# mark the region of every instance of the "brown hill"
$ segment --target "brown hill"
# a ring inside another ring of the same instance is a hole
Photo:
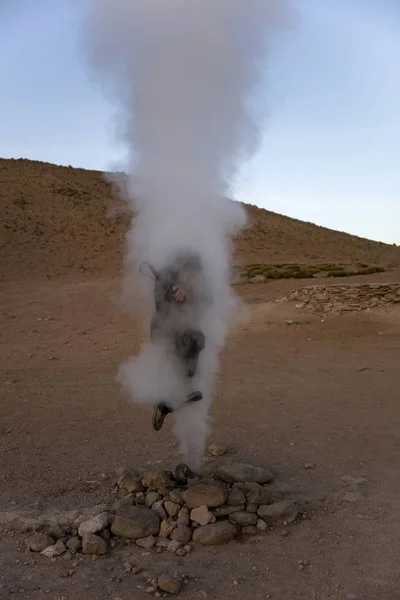
[[[1,205],[0,276],[2,280],[49,277],[61,277],[78,272],[102,274],[118,273],[121,263],[124,236],[129,218],[123,214],[109,215],[110,206],[114,204],[112,187],[99,172],[26,160],[0,159],[0,201]],[[400,264],[400,248],[363,239],[300,221],[248,205],[249,227],[237,238],[235,259],[242,264],[261,263],[313,263],[326,261],[353,264],[360,262],[387,266]]]

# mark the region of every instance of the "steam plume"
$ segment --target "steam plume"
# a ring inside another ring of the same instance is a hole
[[[87,0],[84,31],[89,70],[113,96],[119,111],[120,131],[129,149],[129,199],[134,218],[128,235],[125,262],[126,281],[140,284],[144,306],[152,305],[152,281],[137,279],[138,266],[144,259],[160,269],[182,248],[192,248],[200,254],[204,267],[204,285],[213,297],[213,303],[201,317],[199,327],[207,338],[194,382],[204,397],[203,401],[180,407],[186,392],[171,357],[162,349],[146,342],[139,355],[122,364],[118,380],[136,402],[153,404],[166,398],[176,409],[176,432],[184,460],[196,469],[201,461],[208,429],[207,419],[219,354],[235,311],[236,299],[229,285],[230,237],[245,225],[245,214],[241,205],[225,199],[241,163],[256,151],[259,140],[258,129],[251,116],[249,103],[260,81],[260,66],[268,49],[268,43],[281,21],[283,0]]]

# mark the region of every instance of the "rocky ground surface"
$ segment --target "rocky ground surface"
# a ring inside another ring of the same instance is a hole
[[[400,600],[400,526],[396,517],[400,509],[398,486],[400,321],[399,305],[322,318],[297,308],[295,304],[273,302],[289,293],[300,283],[289,281],[239,287],[250,308],[249,322],[236,326],[224,352],[212,410],[213,443],[199,479],[190,476],[185,484],[174,471],[179,460],[169,416],[161,432],[152,431],[150,411],[135,406],[122,396],[114,380],[120,361],[136,351],[145,334],[142,322],[118,309],[118,281],[105,279],[10,283],[1,290],[0,400],[0,598],[71,600],[128,600],[167,595],[184,599],[234,600],[242,598],[292,600]],[[252,482],[248,468],[238,482],[220,472],[221,465],[243,463],[265,468],[264,477]],[[162,482],[154,490],[148,474],[155,471]],[[216,531],[224,543],[210,546]]]

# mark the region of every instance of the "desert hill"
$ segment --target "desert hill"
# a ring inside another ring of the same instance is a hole
[[[117,213],[110,216],[110,209],[115,203],[112,187],[104,178],[101,172],[65,167],[22,159],[0,159],[0,204],[1,208],[0,263],[0,276],[2,280],[50,277],[63,277],[71,273],[102,274],[118,273],[121,263],[124,236],[129,221],[126,214]],[[241,264],[264,263],[313,263],[326,261],[353,264],[360,262],[385,266],[400,265],[400,248],[364,239],[297,220],[246,204],[250,225],[236,240],[236,262]]]

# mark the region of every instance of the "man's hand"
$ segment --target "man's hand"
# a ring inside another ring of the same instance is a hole
[[[186,294],[185,293],[181,288],[175,285],[174,285],[172,289],[173,296],[174,300],[180,303],[184,302],[186,298]]]

